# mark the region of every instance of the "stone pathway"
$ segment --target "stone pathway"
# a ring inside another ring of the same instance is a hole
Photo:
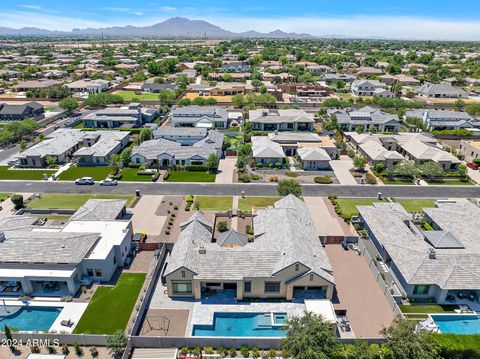
[[[232,217],[231,228],[232,229],[236,231],[238,231],[238,216],[234,216],[236,217]],[[232,208],[233,210],[237,210],[238,208],[239,200],[239,196],[233,196],[233,201]]]

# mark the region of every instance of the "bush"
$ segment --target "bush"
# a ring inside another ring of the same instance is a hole
[[[231,348],[228,353],[230,357],[235,358],[237,355],[237,350],[235,348]]]
[[[163,179],[166,180],[168,179],[171,174],[171,172],[167,171],[164,176]]]
[[[111,174],[108,176],[112,179],[119,180],[121,180],[122,176],[122,174],[120,171],[118,174],[114,175],[115,174]]]
[[[377,184],[377,180],[375,176],[373,174],[369,173],[367,173],[366,176],[366,183],[372,185],[373,185]]]
[[[238,176],[238,180],[241,182],[245,183],[249,183],[251,180],[249,175],[247,174],[241,174]]]
[[[242,346],[240,350],[241,354],[244,358],[248,358],[250,354],[250,351],[248,347],[244,346]]]
[[[254,233],[253,229],[251,225],[246,225],[246,234],[249,235],[253,235]]]
[[[463,358],[467,359],[472,358],[480,358],[480,335],[467,335],[445,334],[433,334],[433,339],[440,347],[440,353],[442,357],[447,358],[456,358],[460,359]]]
[[[189,165],[185,166],[185,168],[186,171],[197,172],[206,172],[208,170],[207,166],[201,165]]]
[[[186,202],[189,203],[193,203],[194,201],[194,197],[193,195],[189,195],[188,197],[187,195]]]
[[[374,171],[377,173],[382,173],[385,169],[385,165],[384,167],[383,163],[376,163],[374,167]]]
[[[11,200],[14,205],[16,210],[23,208],[24,204],[24,200],[23,196],[19,194],[16,194],[11,197]]]
[[[75,342],[74,345],[74,349],[77,356],[79,356],[83,355],[83,350],[78,342]]]
[[[352,160],[355,156],[355,151],[351,149],[350,148],[347,152],[348,158],[349,156]]]
[[[228,231],[228,229],[227,222],[225,221],[222,221],[218,222],[217,226],[217,230],[220,232],[224,232]]]
[[[333,182],[330,176],[318,176],[314,178],[314,182],[320,184],[331,184]]]
[[[298,177],[298,173],[294,172],[289,172],[285,174],[287,175],[286,176],[294,178]]]
[[[270,182],[278,182],[278,176],[271,176],[269,179]]]

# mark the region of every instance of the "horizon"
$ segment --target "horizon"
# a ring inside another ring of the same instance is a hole
[[[295,6],[284,0],[267,0],[258,5],[251,0],[244,1],[241,5],[234,7],[225,0],[194,0],[153,2],[148,0],[139,0],[133,8],[130,2],[107,0],[100,7],[92,0],[86,0],[80,4],[55,0],[31,1],[14,1],[3,5],[4,10],[0,15],[0,23],[5,27],[16,29],[31,27],[53,31],[70,31],[74,29],[121,27],[129,25],[139,27],[150,26],[171,18],[180,17],[192,20],[202,20],[228,31],[239,33],[253,30],[264,33],[280,30],[289,33],[305,33],[315,36],[335,36],[357,38],[383,38],[387,39],[476,41],[480,40],[480,16],[475,14],[480,14],[480,3],[469,3],[465,0],[455,3],[442,0],[438,1],[427,0],[419,4],[411,0],[407,0],[396,6],[385,6],[384,1],[374,0],[366,4],[360,4],[352,0],[347,0],[340,4],[332,4],[326,1],[304,1],[302,6]]]

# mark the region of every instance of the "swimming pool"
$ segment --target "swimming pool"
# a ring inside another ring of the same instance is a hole
[[[439,327],[441,333],[464,334],[480,334],[480,316],[476,314],[465,314],[459,315],[453,314],[451,315],[431,315],[431,317]]]
[[[61,307],[49,307],[27,306],[17,307],[11,306],[7,308],[7,313],[3,314],[6,310],[2,310],[2,314],[0,317],[0,328],[2,328],[6,325],[10,328],[14,328],[21,331],[48,331],[55,321],[62,309]]]
[[[237,313],[215,312],[213,325],[194,325],[192,335],[195,336],[211,336],[234,337],[280,337],[285,336],[284,326],[288,318],[287,313]]]

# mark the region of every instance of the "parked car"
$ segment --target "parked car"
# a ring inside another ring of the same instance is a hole
[[[147,238],[147,234],[144,232],[136,232],[133,237],[132,242],[141,243],[143,243]]]
[[[116,186],[118,183],[118,181],[114,179],[108,178],[105,179],[99,182],[100,185],[105,186]]]
[[[78,185],[93,185],[94,183],[94,178],[92,177],[83,177],[75,180],[75,184]]]
[[[478,170],[478,165],[474,163],[467,163],[467,167],[468,167],[474,170]]]

